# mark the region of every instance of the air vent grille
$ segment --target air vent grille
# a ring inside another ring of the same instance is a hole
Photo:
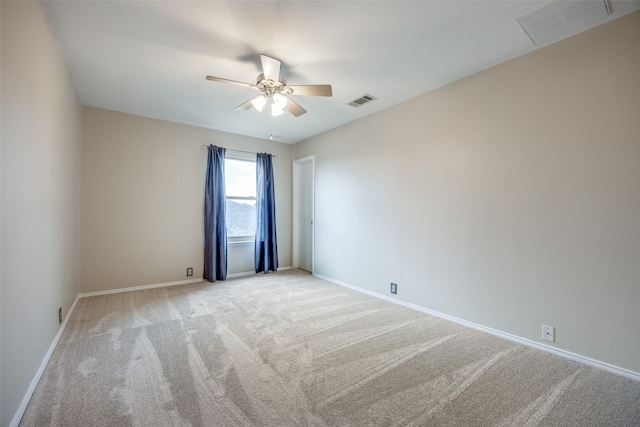
[[[367,94],[363,95],[363,96],[352,101],[347,104],[353,107],[359,107],[365,104],[373,101],[377,99],[377,98],[371,95]]]
[[[550,4],[538,11],[520,18],[517,21],[535,44],[542,44],[557,41],[606,21],[610,11],[606,0],[590,0],[576,1],[560,0]]]

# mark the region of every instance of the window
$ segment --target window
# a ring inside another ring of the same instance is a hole
[[[256,168],[255,155],[240,153],[227,152],[225,164],[226,221],[227,233],[230,242],[254,240],[256,226]]]

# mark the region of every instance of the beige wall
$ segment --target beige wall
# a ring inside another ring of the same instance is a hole
[[[79,242],[81,127],[81,107],[59,49],[42,6],[39,2],[13,2],[1,1],[1,11],[2,146],[1,171],[1,312],[0,425],[8,427],[58,330],[58,308],[62,306],[65,317],[78,293],[79,285]]]
[[[281,267],[291,266],[291,145],[89,107],[83,107],[82,178],[82,259],[81,289],[82,293],[186,280],[186,267],[194,267],[194,277],[202,277],[203,263],[203,191],[207,152],[200,146],[212,144],[238,150],[268,152],[279,157],[273,161],[276,190],[279,263]],[[229,274],[251,271],[253,263],[253,246],[231,246],[229,250]]]
[[[316,273],[388,296],[390,281],[398,283],[398,299],[540,343],[542,323],[557,327],[556,347],[640,373],[640,104],[640,11],[574,37],[497,66],[294,146],[294,159],[316,154]]]

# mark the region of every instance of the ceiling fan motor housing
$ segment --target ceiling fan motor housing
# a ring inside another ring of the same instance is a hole
[[[265,79],[264,72],[257,76],[256,87],[261,91],[265,92],[266,96],[271,96],[277,93],[283,93],[288,95],[294,92],[292,88],[286,86],[286,80],[280,76],[277,82],[273,80],[269,79]]]

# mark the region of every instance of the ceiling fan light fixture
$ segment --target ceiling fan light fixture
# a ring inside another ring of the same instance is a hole
[[[261,95],[256,97],[251,101],[252,106],[257,110],[261,112],[267,102],[267,99],[265,95]]]
[[[273,104],[273,105],[277,107],[278,109],[282,110],[286,107],[287,103],[287,98],[278,93],[277,93],[272,96]]]
[[[272,104],[272,116],[274,117],[279,116],[283,114],[284,110],[280,108],[278,108],[278,106],[274,104]]]

